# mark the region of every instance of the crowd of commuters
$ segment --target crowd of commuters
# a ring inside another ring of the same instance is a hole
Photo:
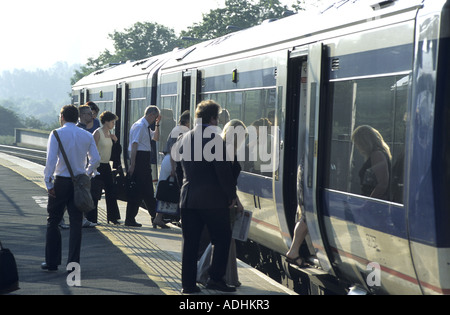
[[[242,121],[229,118],[229,113],[213,100],[207,100],[198,104],[195,113],[195,123],[192,127],[190,111],[183,112],[178,123],[164,140],[163,158],[159,180],[174,177],[180,188],[178,209],[181,222],[183,239],[181,280],[183,293],[194,293],[202,291],[196,282],[200,282],[210,289],[233,293],[240,284],[237,271],[235,242],[232,238],[232,226],[236,214],[244,210],[236,192],[237,182],[241,168],[236,155],[243,142],[235,133],[228,132],[233,128],[238,128],[245,133],[247,129]],[[67,264],[80,261],[82,227],[91,227],[98,224],[98,201],[105,190],[107,222],[118,225],[121,219],[113,179],[113,172],[110,161],[114,161],[113,167],[121,167],[121,148],[118,139],[114,133],[115,123],[120,118],[110,111],[102,112],[97,120],[99,109],[95,103],[89,102],[78,108],[70,104],[61,108],[60,119],[61,128],[56,130],[60,137],[75,175],[84,173],[91,177],[91,192],[95,207],[84,216],[74,205],[73,182],[53,134],[49,137],[44,175],[49,197],[47,209],[48,213],[45,258],[42,269],[55,272],[61,263],[62,244],[58,226],[67,210],[70,221],[69,251]],[[160,141],[161,111],[155,106],[148,106],[140,119],[132,125],[129,135],[127,179],[126,183],[127,203],[124,225],[134,227],[143,226],[135,220],[140,206],[144,205],[148,211],[154,228],[168,228],[164,221],[164,215],[157,212],[151,164],[152,149],[152,141]],[[212,144],[222,146],[219,155],[212,159],[203,155],[199,159],[194,147],[197,134],[202,135],[201,149],[210,148]],[[296,256],[299,249],[293,248],[287,255],[293,263],[302,264]],[[303,219],[301,235],[295,243],[302,242],[307,230]],[[201,254],[208,255],[202,266],[198,265]],[[182,153],[183,159],[177,159],[171,154],[175,152]],[[218,133],[218,126],[223,127],[222,134]],[[234,146],[231,151],[227,149],[230,144]],[[206,250],[204,244],[209,244]]]

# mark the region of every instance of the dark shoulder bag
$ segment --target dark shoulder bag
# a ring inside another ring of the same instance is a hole
[[[3,247],[0,241],[0,294],[5,294],[19,289],[19,283],[18,272],[16,262],[14,256],[9,249]]]
[[[156,199],[160,201],[168,202],[173,203],[178,203],[180,199],[180,189],[176,180],[173,176],[169,176],[166,180],[163,180],[159,181],[157,188]],[[171,181],[171,177],[173,177],[173,180]]]

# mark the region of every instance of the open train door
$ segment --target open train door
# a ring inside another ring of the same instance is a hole
[[[320,263],[322,269],[332,275],[335,275],[329,257],[331,257],[324,226],[323,215],[321,214],[319,201],[319,184],[320,176],[318,167],[319,149],[319,124],[321,96],[323,92],[321,88],[323,83],[322,79],[323,47],[322,43],[317,43],[309,45],[307,60],[307,91],[306,114],[306,130],[305,134],[306,142],[305,146],[304,175],[303,185],[305,214],[309,232],[313,246],[316,252],[316,256]]]

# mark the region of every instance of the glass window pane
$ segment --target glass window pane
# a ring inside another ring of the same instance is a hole
[[[345,192],[363,195],[385,200],[389,200],[401,203],[402,199],[401,193],[403,186],[403,158],[405,147],[405,120],[409,82],[409,76],[393,76],[387,77],[331,82],[330,96],[332,112],[328,183],[329,188]]]

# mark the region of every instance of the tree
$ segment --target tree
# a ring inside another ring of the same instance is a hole
[[[164,53],[173,50],[176,46],[177,38],[173,29],[168,28],[159,24],[146,22],[147,23],[136,22],[133,27],[125,30],[125,32],[116,32],[109,34],[109,38],[113,40],[116,52],[115,56],[120,60],[137,60]]]
[[[137,22],[130,28],[126,29],[122,32],[115,31],[108,36],[114,43],[115,54],[106,49],[98,58],[89,58],[87,64],[76,71],[71,80],[72,85],[85,76],[95,71],[103,68],[107,66],[111,63],[117,63],[124,62],[128,60],[138,60],[168,52],[174,49],[178,43],[174,30],[157,23],[145,22]]]
[[[0,106],[0,135],[7,135],[11,136],[14,135],[14,128],[20,128],[24,127],[19,118],[18,115],[11,110]]]
[[[201,39],[210,39],[225,35],[228,33],[227,26],[233,26],[242,29],[248,28],[259,24],[265,20],[275,18],[281,18],[284,11],[286,11],[287,7],[280,4],[279,0],[260,0],[256,3],[252,0],[226,0],[224,5],[227,7],[212,10],[207,14],[203,14],[203,21],[199,23],[195,23],[193,26],[189,27],[187,31],[182,31],[181,36],[198,38]]]
[[[72,85],[83,77],[112,63],[123,62],[129,60],[137,60],[168,52],[179,46],[190,46],[192,42],[181,39],[185,37],[193,37],[202,40],[216,38],[225,35],[230,32],[226,26],[232,26],[243,29],[257,25],[268,19],[281,18],[288,7],[281,4],[279,0],[225,0],[225,7],[211,10],[208,14],[204,14],[201,22],[195,23],[186,30],[182,31],[179,39],[175,34],[174,30],[156,23],[146,22],[137,22],[130,28],[126,29],[122,32],[114,31],[109,37],[114,43],[115,52],[112,53],[106,49],[98,58],[89,58],[87,64],[77,70],[71,80]],[[304,10],[306,6],[306,0],[298,0],[293,6],[294,11]],[[315,5],[324,0],[308,0],[308,5]]]

